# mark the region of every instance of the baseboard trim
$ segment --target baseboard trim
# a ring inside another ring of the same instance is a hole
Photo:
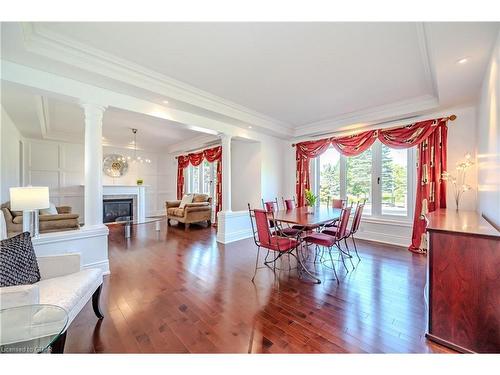
[[[102,271],[104,276],[105,275],[110,275],[109,260],[105,260],[103,261],[95,262],[82,265],[82,269],[100,268]]]

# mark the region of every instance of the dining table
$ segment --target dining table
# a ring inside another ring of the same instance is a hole
[[[273,220],[277,223],[285,223],[289,225],[295,225],[303,227],[302,232],[316,228],[327,223],[332,222],[339,219],[341,214],[342,209],[335,208],[325,205],[319,205],[321,206],[309,207],[298,207],[291,209],[278,210],[272,213],[269,213],[269,219]],[[300,265],[306,274],[307,274],[319,284],[322,281],[312,273],[305,265],[305,260],[301,259],[300,254],[297,254],[297,258]]]

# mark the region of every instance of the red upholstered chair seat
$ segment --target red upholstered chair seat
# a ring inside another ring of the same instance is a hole
[[[311,231],[318,228],[320,226],[318,225],[305,225],[307,226],[299,225],[292,225],[292,228],[307,231]]]
[[[336,236],[337,234],[337,229],[339,229],[335,227],[331,227],[331,228],[323,230],[324,231],[320,232],[331,236]],[[345,235],[346,237],[350,236],[350,232],[351,233],[349,229],[346,229],[346,233]]]
[[[297,236],[301,231],[301,229],[291,227],[293,228],[284,228],[280,230],[280,232],[288,236]]]
[[[323,233],[312,233],[304,238],[304,242],[311,243],[322,246],[329,247],[333,246],[335,243],[335,239],[333,236]]]
[[[288,238],[277,236],[271,236],[270,241],[270,243],[266,244],[262,243],[261,246],[273,250],[282,252],[286,252],[297,247],[300,243],[298,241],[292,238]]]

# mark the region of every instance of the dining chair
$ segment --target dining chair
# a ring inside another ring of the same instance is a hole
[[[285,254],[291,255],[299,261],[296,255],[291,252],[296,249],[301,244],[298,238],[280,235],[272,232],[269,223],[268,215],[271,215],[274,220],[274,211],[269,212],[262,209],[251,209],[250,204],[248,204],[249,213],[251,222],[254,241],[258,248],[254,274],[252,278],[252,283],[254,280],[258,269],[265,268],[263,267],[258,267],[260,248],[264,248],[271,252],[275,253],[274,259],[270,261],[264,261],[264,264],[268,267],[268,263],[274,263],[273,271],[275,272],[276,266],[276,261],[282,257]]]
[[[286,199],[283,197],[282,196],[283,207],[285,210],[289,210],[293,209],[297,207],[296,203],[295,198],[293,195],[291,199]]]
[[[343,209],[338,226],[335,227],[325,228],[321,233],[335,237],[336,241],[336,245],[341,253],[346,255],[349,259],[354,270],[355,267],[352,261],[352,256],[350,252],[349,248],[347,244],[347,238],[351,235],[351,231],[347,228],[350,215],[352,209],[352,205],[350,207]],[[347,250],[345,253],[342,249],[340,245],[342,240],[344,241]],[[353,218],[353,223],[355,222]],[[343,265],[345,266],[345,261]],[[342,258],[343,261],[343,255]]]
[[[365,205],[366,200],[364,200],[363,203],[358,203],[356,208],[351,226],[351,228],[349,232],[348,237],[350,237],[353,243],[356,255],[359,261],[361,259],[358,253],[354,235],[358,230],[359,228],[363,210]],[[346,247],[347,245],[347,240],[346,242]]]
[[[339,209],[344,209],[347,205],[347,199],[332,199],[332,208]],[[325,223],[323,227],[328,227],[326,228],[332,227],[336,227],[339,219],[336,219],[326,224]],[[352,202],[351,205],[352,207]]]
[[[296,226],[288,227],[284,227],[278,223],[272,220],[269,220],[269,224],[271,228],[275,228],[275,231],[280,232],[277,234],[280,234],[288,236],[295,237],[300,234],[303,229],[302,227],[294,227]],[[278,200],[276,197],[275,200],[266,202],[262,198],[262,204],[264,209],[269,213],[273,212],[273,214],[279,210]]]
[[[349,272],[344,260],[344,253],[339,246],[340,241],[342,238],[342,234],[345,233],[351,210],[351,208],[344,208],[341,213],[340,218],[339,231],[333,235],[331,234],[325,233],[325,231],[317,233],[313,233],[304,237],[303,241],[307,244],[313,244],[317,246],[315,247],[316,253],[315,260],[318,254],[318,249],[320,246],[327,249],[335,276],[338,284],[339,282],[332,254],[333,247],[336,246],[339,250],[340,255],[343,264],[346,271]]]

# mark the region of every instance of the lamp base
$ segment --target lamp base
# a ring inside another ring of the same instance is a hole
[[[32,238],[37,237],[39,237],[39,210],[27,210],[23,211],[23,232],[29,232]]]

